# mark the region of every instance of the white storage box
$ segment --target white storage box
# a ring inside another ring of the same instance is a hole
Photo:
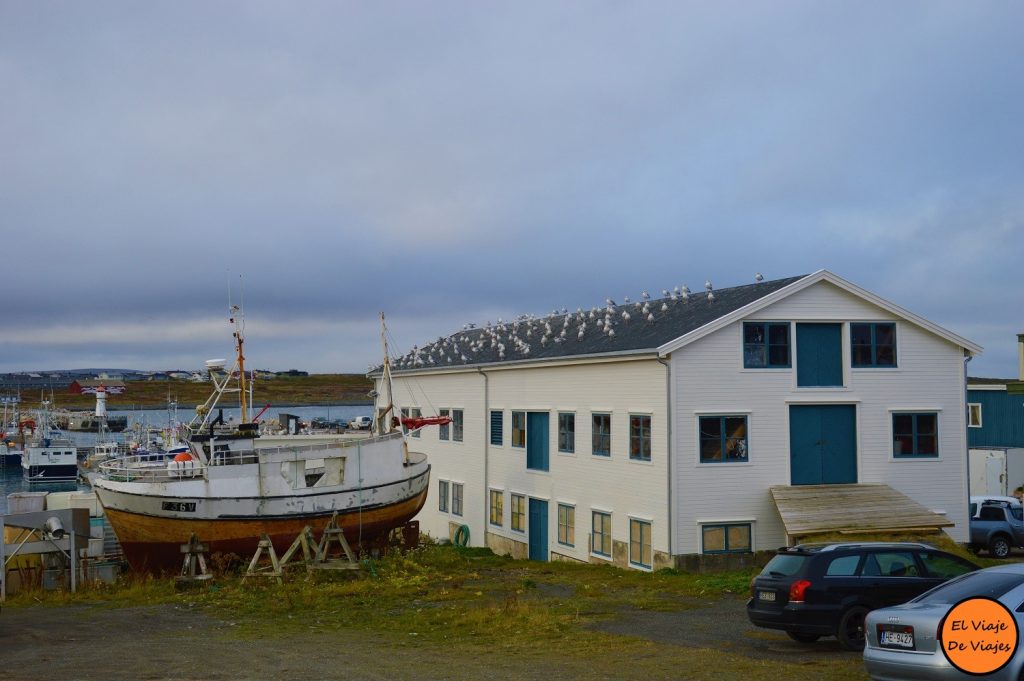
[[[45,510],[46,492],[15,492],[7,494],[8,513],[22,513],[41,512]]]
[[[103,515],[103,511],[96,494],[93,492],[72,492],[70,495],[69,508],[83,508],[88,509],[91,517],[98,517]]]

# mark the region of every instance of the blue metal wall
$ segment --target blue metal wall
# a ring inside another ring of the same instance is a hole
[[[968,427],[968,446],[972,448],[1003,447],[1024,447],[1024,394],[1013,394],[1003,391],[979,390],[968,390],[968,403],[978,403],[982,405],[982,428]]]

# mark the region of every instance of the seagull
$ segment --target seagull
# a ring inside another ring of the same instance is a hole
[[[653,313],[649,313],[647,317],[647,321],[652,324],[655,320]]]
[[[650,295],[648,291],[644,290],[641,295],[643,300],[645,300],[645,301],[650,299]]]
[[[764,277],[763,276],[759,271],[755,275],[755,279],[758,283],[759,282],[763,281]]]
[[[709,290],[707,294],[707,300],[710,302],[714,301],[714,296],[713,292]]]
[[[705,284],[705,288],[708,292],[712,291],[712,284],[710,280],[706,280]]]

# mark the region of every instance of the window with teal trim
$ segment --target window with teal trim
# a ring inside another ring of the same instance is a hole
[[[565,453],[574,453],[575,449],[575,413],[558,413],[558,451]]]
[[[451,510],[453,515],[462,516],[463,514],[464,485],[460,483],[452,483],[452,491]]]
[[[893,428],[893,455],[897,458],[929,457],[933,458],[938,457],[937,438],[937,413],[895,413],[892,418]]]
[[[649,569],[652,567],[651,532],[651,523],[644,521],[634,519],[630,519],[630,540],[629,561],[631,565]]]
[[[728,523],[730,524],[707,524],[702,526],[702,552],[706,554],[725,553],[746,553],[752,551],[751,536],[751,524]]]
[[[744,368],[787,368],[791,366],[790,336],[790,325],[787,321],[783,323],[763,322],[745,322],[743,326],[744,360]]]
[[[630,415],[630,460],[651,461],[651,417],[648,415]]]
[[[452,419],[452,440],[458,442],[462,442],[464,438],[464,413],[462,409],[453,409],[451,413]]]
[[[592,415],[592,454],[600,456],[610,456],[610,439],[611,415],[606,413],[596,413]]]
[[[574,538],[575,520],[575,509],[572,505],[558,504],[558,543],[567,546],[574,546],[575,542]]]
[[[741,462],[748,462],[748,453],[747,416],[703,416],[699,417],[700,463]]]
[[[490,413],[490,444],[500,446],[503,444],[503,411],[499,410],[492,410]]]
[[[894,323],[851,323],[851,354],[852,366],[858,368],[871,367],[896,368],[896,332]]]
[[[443,424],[439,426],[439,440],[446,441],[450,439],[450,424]],[[449,417],[451,409],[439,409],[439,416],[444,417]]]
[[[525,448],[526,444],[526,411],[511,411],[511,447]]]
[[[449,482],[444,480],[438,480],[438,511],[447,513],[449,509]]]
[[[597,511],[592,511],[592,541],[591,550],[594,554],[610,558],[612,549],[611,536],[611,514]]]

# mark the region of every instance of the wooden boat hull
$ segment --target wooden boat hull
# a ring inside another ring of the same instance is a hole
[[[246,561],[255,553],[260,536],[266,532],[279,556],[285,552],[306,525],[311,526],[317,538],[332,517],[333,511],[318,514],[269,518],[205,519],[157,517],[108,508],[106,514],[117,535],[126,558],[134,570],[155,571],[180,571],[183,560],[181,545],[186,544],[193,533],[207,546],[208,556],[215,553],[234,554]],[[352,547],[365,546],[412,519],[421,510],[429,487],[425,485],[416,495],[395,503],[338,512],[338,521]]]

